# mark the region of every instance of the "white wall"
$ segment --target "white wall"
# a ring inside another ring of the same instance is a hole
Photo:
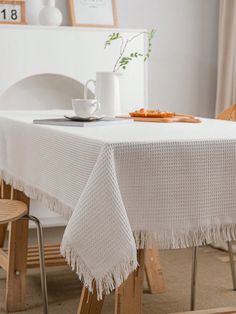
[[[149,99],[150,107],[154,107],[158,105],[164,110],[172,110],[178,112],[190,113],[202,116],[213,116],[214,112],[216,88],[217,41],[218,15],[218,0],[117,0],[120,25],[123,28],[157,28],[157,33],[154,42],[153,53],[149,63]],[[68,24],[67,0],[57,0],[57,4],[63,12],[64,17],[63,24]],[[42,0],[27,0],[33,2]]]
[[[143,27],[148,29],[155,28],[157,29],[156,37],[154,43],[153,53],[149,65],[149,104],[154,107],[156,104],[160,104],[161,108],[171,110],[178,112],[190,113],[203,116],[213,116],[214,112],[216,89],[217,40],[218,20],[218,0],[128,0],[118,0],[119,7],[120,25],[123,27]]]

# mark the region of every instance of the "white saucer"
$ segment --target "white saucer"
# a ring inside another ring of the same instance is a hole
[[[105,116],[104,115],[98,116],[83,117],[75,116],[69,116],[65,115],[64,117],[67,119],[71,120],[72,121],[82,121],[86,122],[86,121],[88,122],[93,121],[97,121],[103,119]]]

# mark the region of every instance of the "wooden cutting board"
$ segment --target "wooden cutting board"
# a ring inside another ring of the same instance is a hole
[[[137,122],[150,122],[167,123],[175,122],[194,123],[200,123],[202,122],[200,119],[193,116],[192,115],[176,114],[174,117],[162,118],[140,117],[120,116],[119,117],[132,119]]]
[[[201,120],[197,118],[193,117],[193,118],[182,116],[173,116],[175,117],[163,118],[152,118],[146,117],[148,118],[138,117],[132,117],[133,120],[139,122],[155,122],[164,123],[177,122],[194,123],[201,123]]]

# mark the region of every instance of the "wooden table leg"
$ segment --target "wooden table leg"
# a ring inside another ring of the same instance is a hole
[[[118,288],[116,292],[115,309],[115,314],[142,314],[142,302],[143,286],[144,268],[145,254],[145,250],[138,250],[137,254],[139,265],[138,269],[128,277],[128,279]]]
[[[7,225],[0,225],[0,247],[1,249],[4,245],[5,238],[7,229]]]
[[[20,311],[25,309],[25,302],[26,280],[26,272],[28,240],[28,220],[19,220],[21,221],[14,222],[10,224],[9,238],[8,249],[8,255],[9,257],[7,273],[6,292],[5,304],[7,312],[11,312]],[[14,191],[14,199],[22,201],[29,205],[29,199],[22,192],[18,191]]]
[[[6,295],[5,304],[7,312],[11,312],[20,311],[25,309],[25,302],[26,280],[26,260],[27,258],[28,220],[18,222],[14,222],[10,224],[9,242],[8,247],[8,265],[7,274],[6,291]]]
[[[159,254],[159,250],[157,249],[148,249],[146,250],[145,259],[145,271],[148,285],[150,293],[153,294],[161,293],[165,291],[166,290],[165,286],[165,282],[162,270],[161,269]]]
[[[1,180],[0,185],[0,198],[8,198],[8,200],[11,196],[11,187],[3,182],[3,180]],[[0,227],[0,247],[1,249],[4,245],[6,235],[7,231],[7,224],[1,224]]]
[[[157,249],[151,250],[138,250],[137,257],[138,255],[139,268],[133,273],[127,279],[116,291],[115,310],[115,314],[142,314],[142,301],[143,287],[144,269],[146,272],[148,283],[151,293],[159,293],[165,291],[165,284],[162,271],[161,271],[159,259],[159,253]],[[83,288],[82,294],[81,296],[77,314],[100,314],[102,310],[104,299],[100,301],[97,301],[97,295],[95,291],[92,295],[86,288]]]
[[[104,304],[105,295],[102,300],[98,301],[97,298],[96,288],[95,290],[94,288],[94,293],[92,294],[89,292],[87,288],[83,287],[82,293],[80,299],[80,301],[78,309],[77,314],[99,314],[102,312],[103,302]]]

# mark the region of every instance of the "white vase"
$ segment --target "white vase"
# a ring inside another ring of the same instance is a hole
[[[95,96],[99,103],[100,103],[100,107],[99,114],[105,115],[108,116],[113,116],[113,117],[121,113],[120,102],[120,85],[119,78],[121,74],[112,72],[97,72],[96,75],[96,81],[92,80],[87,81],[85,85],[84,96],[84,98],[87,98],[87,87],[90,82],[94,83],[96,87]]]
[[[55,0],[45,0],[45,6],[40,12],[39,17],[39,21],[41,25],[56,26],[57,26],[61,25],[63,17],[61,11],[57,8],[55,6]]]

